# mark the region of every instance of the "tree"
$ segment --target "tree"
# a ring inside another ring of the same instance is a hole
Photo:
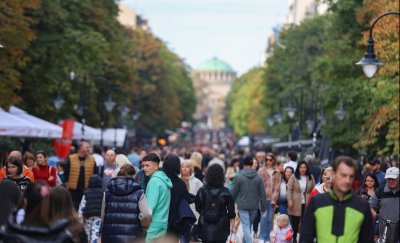
[[[27,13],[36,11],[40,6],[40,1],[38,0],[27,1],[23,0],[17,0],[13,1],[0,1],[0,44],[4,47],[0,49],[0,98],[0,107],[7,107],[13,104],[20,102],[21,100],[17,93],[21,86],[21,75],[19,69],[25,66],[30,58],[26,56],[24,52],[28,47],[30,42],[36,37],[35,33],[31,27],[36,22],[34,18],[30,17]]]

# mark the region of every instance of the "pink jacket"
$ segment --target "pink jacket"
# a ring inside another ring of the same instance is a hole
[[[286,226],[288,227],[282,228],[276,227],[275,232],[275,239],[274,243],[292,243],[293,241],[293,231],[290,225]]]
[[[266,167],[265,166],[261,168],[260,168],[258,172],[262,179],[263,179],[264,187],[266,194],[266,199],[270,201],[271,201],[271,203],[277,204],[278,196],[279,196],[281,179],[281,174],[278,170],[274,170],[272,176],[272,181],[270,175],[268,172]]]

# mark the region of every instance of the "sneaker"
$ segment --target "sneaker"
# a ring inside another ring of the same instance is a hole
[[[259,236],[257,232],[254,232],[253,235],[253,239],[259,239]]]

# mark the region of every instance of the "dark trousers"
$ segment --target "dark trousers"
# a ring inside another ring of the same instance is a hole
[[[305,204],[302,204],[301,209],[301,216],[297,216],[289,215],[290,223],[292,227],[293,231],[293,243],[296,243],[297,241],[297,234],[299,231],[299,226],[305,210]]]
[[[78,211],[80,203],[82,199],[84,192],[84,190],[75,190],[69,189],[69,192],[74,206],[77,211]]]
[[[258,231],[258,229],[261,217],[261,213],[259,209],[258,208],[256,216],[253,222],[253,231],[257,233]]]

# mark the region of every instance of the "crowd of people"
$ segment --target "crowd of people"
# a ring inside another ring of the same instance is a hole
[[[322,242],[372,242],[377,241],[399,243],[399,201],[400,197],[398,164],[389,164],[376,158],[362,165],[348,156],[339,156],[326,167],[320,169],[314,156],[310,154],[300,158],[298,153],[293,151],[278,155],[259,151],[254,154],[242,152],[226,152],[216,148],[183,148],[173,149],[166,147],[149,150],[134,150],[126,156],[111,149],[100,150],[83,141],[79,145],[76,153],[70,154],[65,161],[57,163],[55,167],[48,165],[48,155],[43,151],[29,152],[11,151],[8,155],[5,166],[0,169],[0,242],[162,242],[225,242],[229,241],[251,243],[255,240],[261,243]]]

